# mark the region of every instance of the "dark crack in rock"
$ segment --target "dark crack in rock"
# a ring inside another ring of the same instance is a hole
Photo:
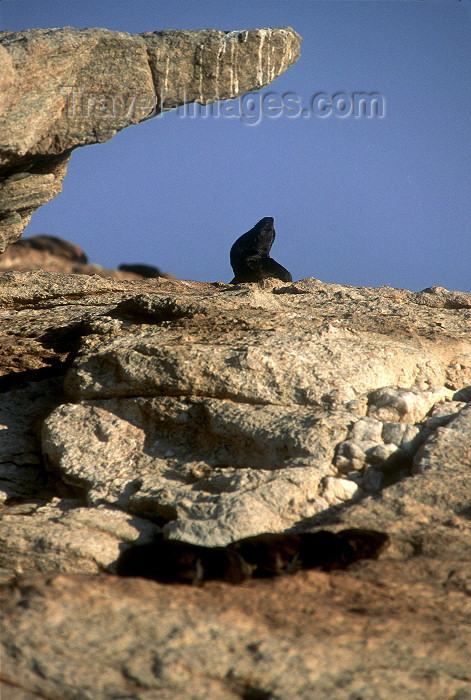
[[[174,540],[165,540],[158,538],[152,543],[131,547],[121,554],[116,567],[117,574],[123,576],[137,576],[156,580],[162,583],[184,583],[200,585],[206,580],[221,580],[233,583],[239,583],[250,577],[253,568],[242,558],[238,552],[227,547],[207,547]]]
[[[328,571],[334,569],[344,569],[360,559],[376,559],[389,543],[388,534],[371,530],[353,528],[336,533],[322,530],[314,533],[292,534],[265,533],[234,542],[225,547],[208,547],[175,540],[165,540],[161,537],[150,543],[130,547],[120,555],[116,567],[116,574],[123,576],[135,576],[153,579],[162,583],[188,583],[200,585],[206,580],[220,580],[232,583],[240,583],[250,577],[261,578],[294,573],[302,568],[316,568]]]

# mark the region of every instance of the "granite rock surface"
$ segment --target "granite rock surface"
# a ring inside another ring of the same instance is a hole
[[[0,439],[2,514],[0,529],[4,602],[4,674],[11,697],[137,698],[184,697],[298,698],[302,697],[471,698],[469,667],[471,636],[470,597],[471,505],[471,295],[433,287],[418,293],[389,288],[363,288],[329,284],[310,278],[290,284],[278,280],[236,285],[157,279],[127,280],[31,271],[0,273]],[[206,546],[218,546],[264,532],[336,532],[359,527],[388,534],[390,542],[377,561],[361,561],[340,572],[307,571],[273,581],[250,580],[238,586],[211,581],[202,588],[114,578],[117,558],[134,544],[145,544],[158,535]]]
[[[267,28],[225,32],[213,30],[182,31],[178,30],[147,32],[138,35],[96,28],[80,29],[64,28],[0,32],[0,236],[0,252],[19,238],[35,210],[60,193],[71,153],[77,147],[108,141],[121,129],[183,104],[198,101],[204,103],[235,97],[269,84],[299,58],[300,36],[291,28]]]
[[[252,580],[237,586],[213,582],[202,588],[187,585],[168,586],[145,580],[73,574],[23,578],[3,588],[3,680],[8,699],[25,700],[41,697],[110,700],[115,697],[137,700],[185,698],[219,700],[247,698],[290,700],[373,698],[419,700],[462,700],[470,697],[469,659],[471,652],[471,602],[465,577],[470,575],[470,567],[451,567],[449,562],[415,560],[406,562],[388,561],[369,562],[351,572],[326,573],[311,571],[273,580]]]

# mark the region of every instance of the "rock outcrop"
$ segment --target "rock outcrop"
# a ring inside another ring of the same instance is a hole
[[[15,271],[38,270],[53,272],[93,275],[117,279],[132,280],[161,277],[169,279],[175,279],[172,275],[150,265],[128,264],[120,265],[118,270],[104,268],[97,264],[88,262],[87,256],[78,246],[64,239],[44,234],[24,238],[10,245],[4,253],[0,255],[0,271]]]
[[[111,697],[141,699],[237,700],[241,698],[293,700],[372,698],[419,700],[461,700],[470,697],[469,660],[471,654],[469,568],[433,560],[426,564],[417,558],[408,562],[386,561],[369,562],[352,571],[329,574],[312,571],[268,581],[252,581],[236,586],[213,582],[202,588],[191,586],[168,586],[141,579],[124,579],[85,575],[57,575],[22,579],[3,589],[3,680],[8,699],[25,700],[41,697],[104,700]]]
[[[40,29],[0,33],[0,225],[0,252],[20,237],[32,214],[37,208],[59,194],[71,152],[78,147],[109,140],[117,131],[169,109],[195,101],[205,103],[233,97],[266,86],[298,59],[300,36],[289,27],[225,32],[215,30],[146,32],[138,35],[93,28],[77,30],[66,26],[61,29]]]
[[[458,699],[469,696],[471,541],[471,295],[433,287],[418,293],[389,288],[364,288],[325,284],[312,278],[289,284],[273,279],[256,284],[225,285],[157,279],[129,281],[45,272],[7,272],[0,274],[0,438],[2,510],[0,563],[4,579],[4,676],[14,699],[42,696],[93,698],[121,697],[268,698],[357,697]],[[339,572],[303,571],[271,581],[249,580],[237,586],[212,581],[200,588],[113,577],[119,558],[132,546],[165,537],[207,547],[221,546],[264,532],[338,532],[358,528],[387,534],[391,543],[375,561],[361,561]]]

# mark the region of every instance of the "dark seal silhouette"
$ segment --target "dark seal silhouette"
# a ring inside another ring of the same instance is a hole
[[[360,559],[375,559],[388,544],[389,538],[387,534],[372,530],[352,528],[335,533],[323,530],[311,533],[291,534],[264,533],[232,542],[225,547],[207,547],[174,540],[166,540],[160,535],[151,543],[132,546],[121,553],[116,565],[116,573],[121,576],[131,576],[149,578],[162,583],[182,583],[200,585],[209,580],[219,580],[234,584],[240,583],[249,578],[265,578],[295,573],[300,569],[321,569],[327,571],[334,569],[345,569]]]
[[[262,534],[245,538],[231,543],[227,548],[236,552],[253,568],[252,577],[257,578],[271,577],[287,573],[294,573],[303,566],[299,556],[302,540],[302,535],[296,534],[290,534],[262,533]]]
[[[162,583],[184,583],[196,585],[201,585],[206,580],[222,580],[232,583],[239,583],[248,578],[252,575],[252,568],[237,552],[225,547],[216,547],[212,548],[174,540],[165,540],[160,537],[156,537],[154,542],[129,548],[121,554],[117,563],[116,571],[119,576],[135,576],[153,579]]]
[[[230,261],[235,275],[230,284],[249,282],[258,282],[268,278],[277,278],[287,282],[292,282],[292,277],[289,271],[269,256],[275,238],[274,219],[270,217],[264,217],[253,228],[238,238],[233,245],[230,252]]]
[[[368,529],[352,528],[335,533],[323,530],[312,533],[304,533],[300,535],[301,540],[299,554],[301,565],[305,569],[318,568],[328,571],[335,569],[345,569],[358,560],[367,559],[376,559],[379,555],[389,544],[389,536],[385,533]]]
[[[118,269],[122,271],[130,272],[138,274],[145,278],[155,278],[162,277],[162,273],[159,268],[148,264],[134,263],[136,264],[120,264]]]

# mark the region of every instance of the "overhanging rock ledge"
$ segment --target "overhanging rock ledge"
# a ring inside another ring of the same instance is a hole
[[[140,122],[165,110],[193,101],[208,102],[236,97],[246,92],[259,89],[270,83],[298,59],[301,38],[291,27],[267,28],[225,32],[214,30],[173,30],[148,32],[138,35],[96,28],[80,29],[67,27],[58,29],[36,29],[17,32],[0,31],[0,254],[11,243],[18,240],[35,210],[60,193],[71,152],[78,147],[107,141],[124,127]]]

